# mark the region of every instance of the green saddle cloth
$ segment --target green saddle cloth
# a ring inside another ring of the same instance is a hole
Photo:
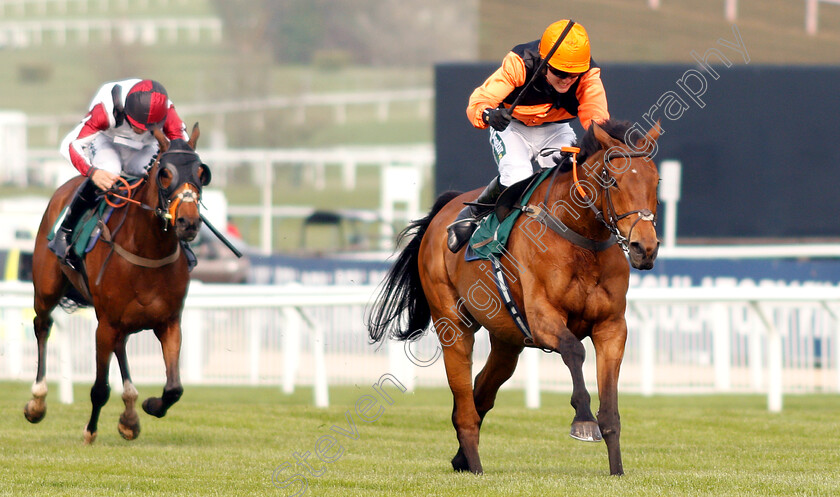
[[[515,223],[522,211],[516,208],[504,220],[500,222],[495,212],[493,212],[480,221],[479,225],[470,238],[469,247],[466,254],[467,260],[488,260],[492,257],[500,257],[508,241],[511,232]],[[527,203],[537,186],[548,177],[553,169],[549,168],[543,171],[521,198],[519,203],[523,205]]]
[[[104,201],[100,201],[97,206],[84,213],[76,224],[72,236],[72,249],[79,257],[83,257],[86,251],[89,242],[98,222],[103,216],[106,210],[109,206]],[[66,212],[70,205],[64,207],[60,215],[57,219],[47,237],[51,241],[54,237],[56,232],[60,226],[59,221],[63,219]]]

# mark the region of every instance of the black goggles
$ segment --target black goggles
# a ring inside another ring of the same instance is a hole
[[[561,79],[565,79],[574,78],[579,76],[583,73],[571,73],[559,70],[554,68],[549,65],[548,70],[555,76]]]

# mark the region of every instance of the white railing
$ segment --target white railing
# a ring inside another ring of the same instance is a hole
[[[805,24],[806,32],[810,35],[816,35],[818,27],[819,17],[819,3],[828,3],[840,5],[840,0],[805,0]],[[738,15],[738,0],[725,0],[724,5],[724,16],[727,21],[731,23],[736,22]],[[656,10],[661,6],[661,0],[648,0],[648,4],[650,8]]]
[[[46,42],[62,46],[70,42],[86,45],[94,40],[106,44],[115,40],[126,44],[141,43],[147,45],[157,44],[161,40],[172,44],[181,43],[220,42],[222,34],[222,23],[219,18],[157,18],[135,19],[70,19],[20,20],[0,22],[0,47],[9,46],[20,48],[42,45]]]
[[[622,392],[657,393],[706,393],[710,392],[767,393],[770,411],[782,410],[782,393],[840,391],[840,369],[838,363],[840,287],[832,285],[773,285],[721,280],[707,287],[654,287],[654,279],[643,279],[629,292],[627,319],[630,330],[620,384]],[[186,384],[274,384],[291,393],[296,385],[314,385],[315,405],[328,405],[328,385],[362,384],[390,372],[408,387],[447,385],[437,340],[430,332],[414,345],[394,342],[379,348],[369,344],[363,322],[365,308],[373,299],[374,287],[238,286],[192,284],[183,317],[182,377]],[[91,382],[94,376],[93,361],[95,318],[89,309],[67,315],[57,309],[55,327],[48,352],[48,379],[62,381],[61,397],[72,402],[71,382]],[[0,368],[1,379],[34,380],[36,351],[31,329],[31,284],[15,282],[0,283],[0,348],[6,364]],[[571,391],[570,376],[559,355],[529,349],[507,387],[525,389],[526,406],[539,407],[541,390]],[[129,358],[135,383],[160,383],[165,375],[159,347],[152,333],[142,332],[129,340]],[[474,373],[482,367],[490,348],[485,332],[477,333]],[[591,342],[584,341],[588,356],[583,372],[591,389],[595,389],[595,362]],[[113,363],[111,378],[119,378]]]
[[[187,0],[0,0],[0,16],[11,14],[20,16],[29,15],[45,15],[50,12],[61,14],[65,14],[72,10],[79,13],[86,13],[93,9],[100,13],[116,10],[124,12],[128,10],[129,5],[134,9],[143,9],[151,7],[167,7],[173,3],[185,4]]]

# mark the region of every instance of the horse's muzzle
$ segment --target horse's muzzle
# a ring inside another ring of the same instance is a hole
[[[659,242],[657,239],[654,243],[647,244],[636,241],[630,243],[628,249],[631,266],[640,270],[651,270],[654,266],[654,262],[658,254]]]
[[[200,219],[194,221],[184,217],[178,217],[175,221],[176,236],[177,236],[179,240],[190,242],[195,239],[198,234],[201,222]]]

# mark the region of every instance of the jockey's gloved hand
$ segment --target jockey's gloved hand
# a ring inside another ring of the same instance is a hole
[[[512,118],[508,110],[504,108],[500,108],[494,109],[488,108],[483,111],[482,118],[484,122],[493,128],[498,131],[504,131],[510,123]]]

